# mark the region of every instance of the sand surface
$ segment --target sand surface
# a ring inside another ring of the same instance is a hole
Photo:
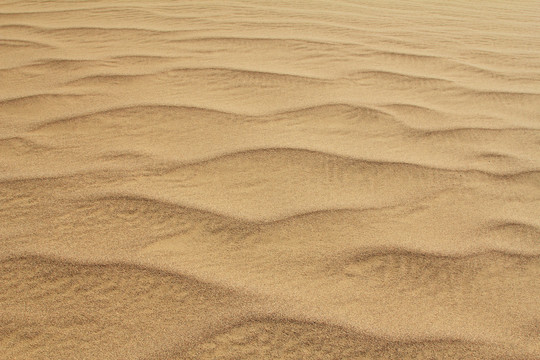
[[[235,1],[54,1],[0,0],[0,359],[507,359],[540,359],[540,5],[538,1],[377,1],[373,0]]]

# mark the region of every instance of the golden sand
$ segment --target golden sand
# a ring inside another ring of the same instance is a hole
[[[377,1],[371,0],[241,1],[50,1],[0,1],[0,359],[492,359],[540,359],[540,7],[537,1]]]

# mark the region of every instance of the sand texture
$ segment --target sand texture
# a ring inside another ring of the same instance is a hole
[[[67,359],[138,359],[143,360],[212,359],[540,359],[540,3],[536,1],[254,0],[210,1],[0,0],[0,360]]]

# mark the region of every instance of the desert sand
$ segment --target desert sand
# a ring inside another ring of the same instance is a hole
[[[540,359],[540,4],[536,1],[377,1],[373,0],[237,1],[51,1],[5,0],[0,2],[0,359],[514,359]]]

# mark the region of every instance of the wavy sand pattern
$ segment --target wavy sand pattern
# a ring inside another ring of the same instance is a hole
[[[261,0],[215,1],[14,1],[0,3],[0,359],[540,359],[540,6],[533,0],[508,1],[265,1]]]

